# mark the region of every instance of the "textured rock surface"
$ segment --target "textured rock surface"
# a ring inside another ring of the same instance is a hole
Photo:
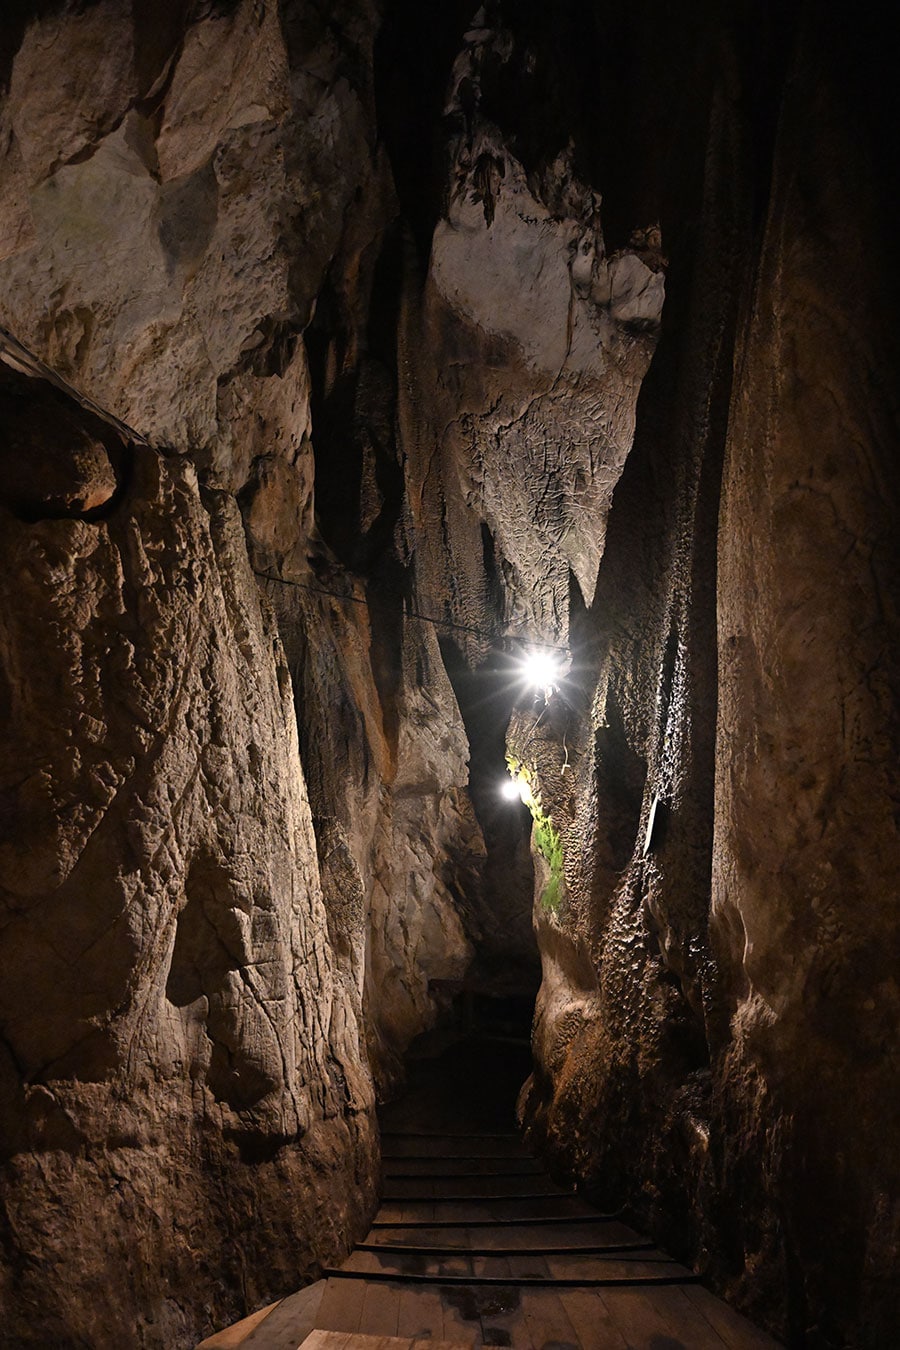
[[[409,316],[404,336],[407,359],[424,352],[410,391],[409,430],[416,451],[409,468],[410,505],[419,537],[437,553],[428,582],[452,601],[460,597],[469,616],[480,607],[489,628],[496,596],[487,596],[482,540],[486,530],[508,615],[532,624],[534,635],[553,640],[566,637],[569,576],[572,572],[587,603],[592,599],[611,494],[631,444],[637,394],[652,354],[665,292],[656,230],[646,230],[652,246],[607,255],[601,226],[599,194],[578,178],[569,145],[531,176],[488,114],[493,82],[525,78],[537,58],[534,50],[501,26],[471,31],[454,68],[446,116],[460,131],[451,142],[447,212],[434,231],[426,288],[420,312]],[[448,586],[447,549],[454,561]]]
[[[238,494],[254,569],[265,577],[316,585],[308,560],[318,556],[332,592],[351,596],[345,621],[331,605],[324,614],[336,665],[333,679],[323,656],[306,663],[303,622],[319,631],[324,612],[294,588],[267,585],[286,639],[307,746],[328,768],[310,775],[315,820],[340,820],[374,928],[404,973],[389,983],[371,979],[370,1036],[385,1048],[375,1067],[385,1081],[395,1073],[397,1054],[436,1014],[428,978],[459,978],[472,952],[441,871],[445,840],[460,832],[463,854],[484,852],[464,793],[468,760],[461,720],[430,639],[410,628],[403,660],[378,647],[381,616],[399,634],[397,575],[382,579],[380,603],[340,563],[370,572],[391,542],[399,488],[393,446],[393,328],[376,313],[372,292],[396,206],[384,150],[375,143],[372,64],[375,16],[366,4],[349,3],[325,17],[304,3],[242,3],[194,11],[165,4],[153,24],[123,0],[108,0],[84,10],[66,7],[23,28],[4,108],[11,212],[28,203],[30,230],[10,219],[8,256],[0,265],[0,317],[43,359],[152,442],[189,454],[208,486]],[[50,95],[45,53],[56,46],[67,49],[67,79],[59,96]],[[376,915],[396,883],[403,889],[416,873],[403,922]],[[334,725],[332,704],[346,698],[364,710],[351,729]],[[431,651],[428,695],[416,688],[415,647]],[[358,532],[372,536],[366,556],[341,547],[358,514]],[[326,317],[309,337],[314,375],[300,333],[318,306]],[[354,598],[379,606],[374,637]],[[358,795],[346,789],[361,761],[371,764]],[[321,421],[314,463],[310,403]],[[435,772],[435,746],[452,746]],[[380,1028],[381,1002],[393,1027]],[[342,526],[331,530],[334,499]],[[421,934],[432,934],[423,963]],[[393,811],[394,792],[408,804]],[[357,403],[346,425],[346,401]]]
[[[896,417],[879,391],[897,355],[881,274],[852,240],[888,238],[890,227],[872,186],[886,169],[856,81],[866,69],[838,19],[811,9],[764,57],[737,34],[710,32],[692,53],[662,21],[662,48],[684,59],[646,72],[647,127],[666,99],[688,109],[679,129],[650,130],[678,166],[678,180],[660,171],[661,220],[671,262],[663,337],[641,397],[635,445],[615,495],[593,610],[571,626],[582,669],[597,668],[600,682],[580,676],[565,689],[571,709],[547,717],[531,746],[543,799],[563,837],[568,897],[559,917],[540,917],[544,973],[535,1030],[537,1069],[522,1102],[527,1119],[564,1167],[639,1210],[663,1237],[793,1345],[882,1346],[896,1317],[898,1154],[892,1091],[898,1040],[897,989],[891,954],[897,947],[896,690],[897,557],[889,523],[896,510]],[[705,145],[690,122],[706,79]],[[708,66],[705,42],[726,40],[729,50]],[[512,724],[513,747],[531,735],[532,718]],[[567,727],[569,767],[563,775],[562,729]],[[741,89],[760,90],[749,112]]]
[[[429,981],[460,978],[472,953],[456,907],[467,865],[476,870],[484,847],[464,795],[467,745],[431,632],[411,623],[399,665],[362,609],[252,576],[310,580],[307,557],[318,553],[337,592],[365,595],[314,534],[309,361],[300,335],[329,269],[349,324],[365,329],[367,294],[392,202],[389,172],[374,142],[371,85],[372,15],[360,4],[321,18],[303,4],[154,9],[110,2],[64,7],[8,30],[9,88],[4,103],[2,320],[54,367],[166,452],[129,451],[65,399],[11,375],[4,377],[5,718],[3,881],[8,890],[3,991],[6,1333],[23,1344],[178,1345],[289,1288],[359,1231],[373,1196],[372,1085],[365,1046],[382,1083],[397,1073],[398,1054],[440,1006]],[[313,812],[300,759],[291,687],[300,709]],[[271,593],[293,669],[288,667],[261,584]],[[47,80],[51,52],[65,53],[63,82]],[[114,1316],[96,1288],[118,1290]]]
[[[17,398],[46,407],[30,424],[55,435],[34,449],[55,465],[52,507],[70,446],[109,444],[128,465],[123,498],[107,513],[22,520],[5,508],[2,535],[3,802],[2,885],[2,1127],[4,1170],[4,1337],[9,1344],[184,1344],[216,1313],[235,1312],[295,1279],[364,1219],[373,1195],[372,1089],[360,1050],[360,1027],[330,949],[292,708],[290,679],[273,619],[250,574],[239,513],[229,495],[200,489],[191,463],[120,444],[102,423],[89,426],[38,382],[4,375],[3,414]]]
[[[895,727],[896,559],[889,545],[896,506],[892,230],[874,189],[896,168],[875,135],[896,113],[893,82],[864,23],[850,34],[831,7],[610,6],[385,2],[158,4],[99,1],[16,10],[0,38],[0,323],[160,449],[133,446],[64,397],[0,367],[3,585],[2,1077],[5,1277],[14,1343],[174,1346],[279,1292],[348,1238],[372,1197],[372,1096],[397,1082],[403,1049],[466,987],[523,992],[533,977],[532,900],[543,973],[524,1115],[558,1166],[624,1204],[750,1310],[800,1345],[883,1346],[893,1333],[898,1177],[893,1083],[897,1055]],[[550,866],[527,842],[528,813],[496,802],[506,740],[528,765],[564,851],[562,904],[544,907]],[[570,669],[549,706],[523,695],[509,658],[528,639],[568,645]]]
[[[897,1308],[897,1250],[900,1233],[900,1117],[895,1097],[900,1022],[898,828],[897,632],[900,571],[897,541],[897,419],[878,394],[883,372],[897,363],[895,293],[859,257],[839,282],[834,279],[844,259],[855,256],[860,224],[873,241],[888,235],[875,187],[881,167],[848,109],[836,69],[818,70],[811,28],[803,34],[776,146],[775,173],[756,292],[741,332],[724,476],[719,551],[719,704],[712,932],[724,986],[734,1003],[734,1042],[725,1059],[725,1087],[764,1151],[758,1118],[768,1119],[771,1206],[786,1202],[783,1243],[796,1311],[820,1337],[876,1345],[890,1339]]]

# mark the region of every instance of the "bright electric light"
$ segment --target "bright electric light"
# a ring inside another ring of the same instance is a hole
[[[508,777],[501,786],[501,795],[508,800],[518,799],[520,796],[520,788],[516,779]]]
[[[537,690],[548,690],[554,688],[558,682],[561,674],[560,664],[555,654],[549,650],[536,649],[529,652],[522,661],[522,672],[526,682]]]

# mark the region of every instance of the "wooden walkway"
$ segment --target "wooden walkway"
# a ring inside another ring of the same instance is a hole
[[[613,1216],[599,1214],[580,1197],[555,1185],[514,1135],[446,1135],[417,1131],[384,1135],[384,1196],[369,1233],[340,1267],[326,1272],[320,1282],[203,1343],[203,1350],[299,1350],[404,1350],[410,1346],[463,1350],[484,1346],[505,1346],[520,1350],[772,1350],[776,1343],[703,1288],[693,1274]]]

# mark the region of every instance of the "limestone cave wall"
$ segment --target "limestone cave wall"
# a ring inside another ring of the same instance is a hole
[[[826,6],[536,4],[278,0],[43,0],[12,5],[0,37],[0,451],[2,461],[0,1103],[2,1289],[11,1344],[179,1346],[295,1285],[359,1234],[375,1196],[375,1098],[395,1089],[409,1042],[449,1014],[457,990],[539,991],[522,1121],[558,1170],[621,1205],[779,1335],[805,1346],[883,1346],[897,1315],[897,830],[896,285],[890,265],[893,85],[874,25]],[[553,903],[526,810],[498,800],[507,751],[525,765],[563,847]],[[550,699],[525,693],[513,660],[532,640],[560,648],[565,668]]]
[[[882,131],[896,111],[873,32],[849,30],[836,10],[801,6],[789,13],[753,7],[721,25],[710,10],[695,28],[654,8],[603,34],[615,49],[642,52],[619,207],[656,201],[668,271],[661,338],[638,402],[635,440],[615,492],[595,592],[569,611],[573,673],[538,724],[526,708],[510,724],[509,746],[527,760],[564,845],[566,898],[556,914],[535,906],[545,972],[535,1022],[535,1072],[521,1100],[525,1122],[566,1172],[625,1205],[790,1345],[884,1345],[897,1311],[898,1150],[892,1092],[897,1040],[897,712],[896,407],[887,392],[896,362],[896,291],[872,263],[895,226],[884,190],[897,168]],[[615,169],[603,189],[614,200]]]
[[[468,742],[432,627],[415,619],[394,427],[396,259],[403,256],[391,170],[376,131],[373,46],[380,16],[363,3],[321,12],[307,4],[14,4],[3,21],[0,305],[3,425],[3,1221],[4,1334],[17,1344],[182,1346],[308,1278],[361,1232],[374,1202],[377,1161],[374,1098],[397,1080],[402,1050],[448,1006],[471,965],[485,844],[466,791]]]

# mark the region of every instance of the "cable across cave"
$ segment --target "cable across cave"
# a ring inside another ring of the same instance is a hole
[[[407,615],[434,626],[462,632],[488,640],[508,641],[513,640],[526,642],[532,647],[568,654],[568,648],[559,644],[550,643],[533,637],[521,630],[503,633],[496,629],[490,630],[445,619],[416,610],[406,610]],[[315,594],[345,601],[369,608],[369,601],[363,597],[343,592],[334,591],[314,584],[281,577],[274,574],[254,570],[254,575],[259,578],[302,589]]]

